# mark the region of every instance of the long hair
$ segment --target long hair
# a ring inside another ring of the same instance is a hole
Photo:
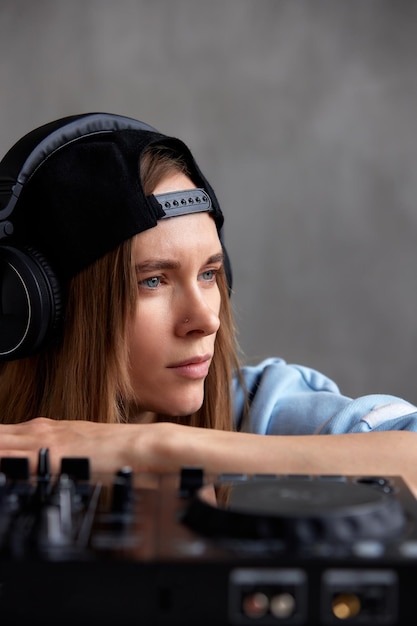
[[[131,239],[92,264],[70,280],[65,293],[65,314],[63,334],[59,342],[44,349],[37,355],[2,364],[0,372],[0,423],[19,423],[41,415],[56,419],[76,419],[110,423],[127,422],[134,418],[135,403],[129,377],[129,348],[127,340],[127,328],[135,307],[137,296],[137,281],[131,262]],[[158,421],[166,420],[203,427],[228,430],[232,429],[232,410],[231,387],[233,370],[239,374],[239,360],[225,274],[219,273],[219,287],[221,295],[220,326],[216,338],[214,355],[205,384],[204,402],[194,415],[173,417],[157,416]],[[188,173],[185,163],[164,146],[147,149],[142,158],[140,167],[143,187],[146,195],[150,194],[157,183],[167,174],[177,171]]]

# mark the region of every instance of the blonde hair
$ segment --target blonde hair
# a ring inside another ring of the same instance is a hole
[[[135,403],[128,372],[128,358],[127,325],[134,309],[137,296],[137,285],[131,262],[131,240],[128,240],[82,271],[70,281],[66,291],[63,339],[34,356],[3,364],[0,373],[0,421],[4,423],[16,423],[28,420],[40,415],[56,419],[76,419],[110,423],[125,422],[134,417]],[[228,430],[232,429],[232,409],[231,388],[233,371],[239,371],[234,325],[229,300],[226,278],[223,271],[218,278],[221,295],[220,326],[216,339],[215,352],[205,384],[205,396],[201,408],[193,415],[173,418],[158,415],[158,420],[166,420],[203,427]],[[147,150],[141,161],[141,176],[145,194],[149,195],[159,180],[172,171],[187,171],[186,164],[163,145]]]

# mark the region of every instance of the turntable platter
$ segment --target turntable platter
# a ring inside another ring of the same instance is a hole
[[[374,484],[362,484],[355,482],[283,477],[261,479],[251,478],[245,480],[227,481],[214,485],[216,490],[228,494],[223,503],[213,503],[213,485],[206,485],[198,489],[184,516],[184,522],[203,534],[216,537],[246,539],[277,539],[292,543],[320,541],[331,542],[350,542],[365,539],[389,540],[405,530],[406,521],[404,512],[397,499]]]

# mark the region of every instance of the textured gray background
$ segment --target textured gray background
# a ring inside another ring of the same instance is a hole
[[[4,153],[19,136],[50,119],[79,112],[108,111],[139,117],[169,134],[176,134],[188,142],[217,192],[226,214],[226,242],[234,265],[234,303],[241,345],[250,362],[271,354],[313,366],[335,378],[344,392],[350,395],[381,391],[399,394],[417,402],[416,374],[417,364],[417,206],[417,3],[413,0],[59,0],[0,0],[0,153]]]

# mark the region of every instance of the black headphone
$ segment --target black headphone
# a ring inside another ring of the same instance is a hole
[[[11,148],[0,163],[0,361],[8,361],[34,354],[49,338],[54,336],[60,325],[63,306],[59,281],[43,255],[31,248],[20,248],[6,243],[7,237],[13,235],[13,211],[23,187],[40,165],[57,149],[75,140],[88,135],[124,129],[136,129],[157,132],[154,128],[137,120],[122,116],[103,113],[95,113],[66,117],[47,124],[25,136]]]

